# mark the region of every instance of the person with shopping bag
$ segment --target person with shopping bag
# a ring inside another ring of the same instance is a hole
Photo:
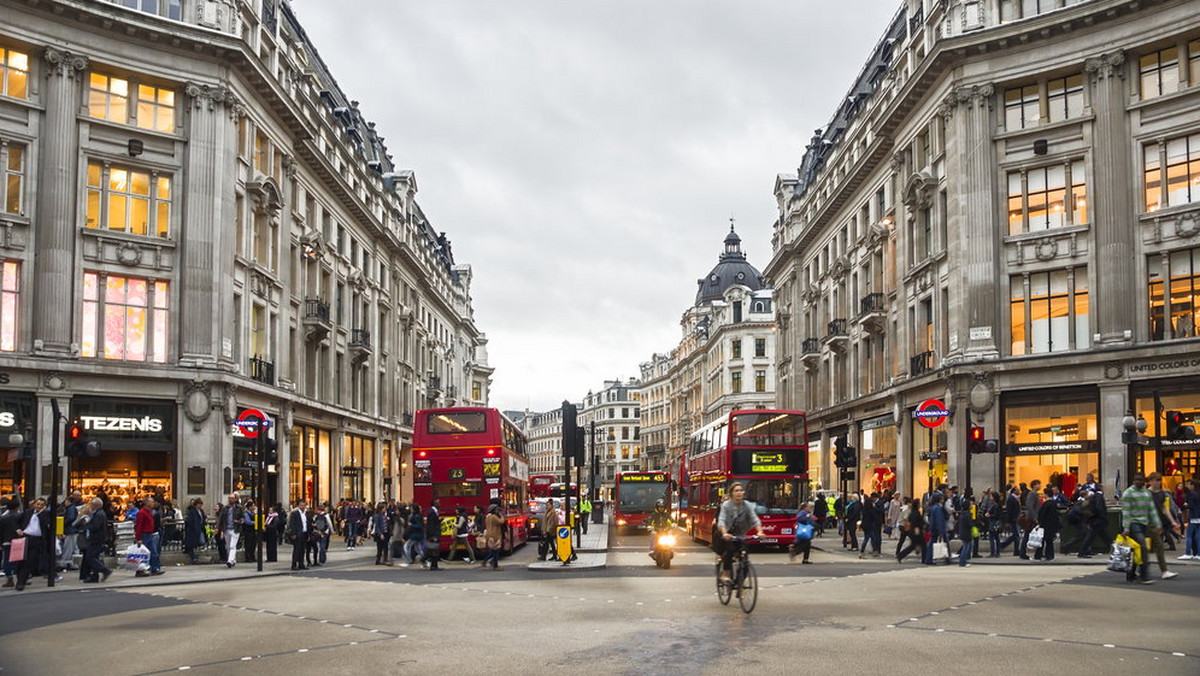
[[[86,544],[81,572],[86,571],[87,576],[82,582],[89,583],[97,583],[106,581],[112,572],[103,562],[101,555],[106,544],[108,521],[107,513],[103,508],[103,502],[100,498],[96,497],[90,501],[90,514],[84,531],[86,535]]]
[[[1146,487],[1146,480],[1144,474],[1138,473],[1133,476],[1133,483],[1121,494],[1122,535],[1135,541],[1142,555],[1140,564],[1136,564],[1139,581],[1145,585],[1153,584],[1154,580],[1149,579],[1147,547],[1150,532],[1161,529],[1162,525],[1150,491]]]
[[[24,512],[19,519],[16,535],[24,540],[20,546],[15,539],[10,546],[10,557],[16,561],[16,548],[24,545],[17,574],[16,591],[22,591],[30,578],[38,571],[42,562],[46,557],[46,537],[52,537],[54,532],[44,499],[38,498],[33,503],[32,507]]]
[[[929,565],[935,565],[934,558],[942,558],[949,563],[948,530],[949,515],[944,505],[944,495],[940,492],[935,492],[931,495],[928,516],[927,544],[922,554],[922,563]]]

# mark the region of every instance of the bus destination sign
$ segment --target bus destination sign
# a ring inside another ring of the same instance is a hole
[[[755,473],[786,473],[788,470],[787,458],[785,453],[781,452],[752,452],[751,457],[751,471]]]
[[[665,474],[629,474],[620,476],[622,482],[646,482],[665,483],[667,478]]]

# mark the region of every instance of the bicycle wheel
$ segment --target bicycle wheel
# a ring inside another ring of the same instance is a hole
[[[716,565],[716,576],[717,594],[720,601],[723,605],[728,605],[732,597],[733,585],[728,581],[721,580],[721,565],[718,561]]]
[[[754,609],[757,599],[758,585],[756,572],[753,566],[749,561],[744,561],[745,568],[741,575],[741,589],[738,598],[743,612],[748,614]]]

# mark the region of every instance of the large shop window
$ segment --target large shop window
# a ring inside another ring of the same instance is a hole
[[[167,358],[167,343],[169,316],[167,282],[85,272],[81,348],[81,357],[142,362],[166,363]]]
[[[888,415],[883,418],[863,421],[859,436],[859,454],[862,467],[862,474],[859,478],[859,484],[862,491],[866,493],[882,492],[896,489],[896,471],[898,442],[892,416]]]
[[[1089,303],[1086,267],[1011,277],[1011,291],[1011,355],[1050,353],[1078,349],[1086,349],[1090,346]]]
[[[1200,247],[1149,258],[1148,262],[1151,335],[1152,340],[1162,340],[1197,336],[1196,328],[1200,315]],[[1169,280],[1169,285],[1163,280]]]
[[[1047,485],[1054,484],[1069,493],[1092,472],[1100,481],[1097,402],[1093,400],[1061,403],[1062,397],[1048,392],[1043,399],[1056,403],[1038,404],[1022,404],[1007,406],[1003,411],[1006,434],[1004,446],[1006,475],[1005,480],[1010,483],[1029,483],[1036,479]]]
[[[1144,149],[1144,181],[1145,209],[1150,212],[1200,201],[1200,132],[1185,136],[1169,139],[1164,143],[1147,144]]]
[[[1008,173],[1008,194],[1009,234],[1013,235],[1088,223],[1088,210],[1085,165],[1081,159],[1070,162]]]
[[[349,434],[345,434],[344,439],[342,474],[341,498],[359,500],[366,503],[375,502],[374,472],[375,439]]]
[[[105,229],[137,235],[149,235],[165,238],[169,236],[172,206],[172,179],[152,171],[142,171],[90,160],[88,164],[86,204],[86,227],[93,229]]]
[[[1165,418],[1159,420],[1161,453],[1154,443],[1155,427],[1155,403],[1153,392],[1145,392],[1135,397],[1135,416],[1141,416],[1148,424],[1147,434],[1151,439],[1151,443],[1134,454],[1133,469],[1147,474],[1157,471],[1163,475],[1164,489],[1175,490],[1183,481],[1200,477],[1200,437],[1171,439],[1167,435]],[[1182,389],[1177,385],[1174,390],[1160,392],[1159,401],[1164,416],[1167,411],[1177,411],[1183,414],[1183,424],[1200,430],[1200,391],[1192,382],[1184,382]]]

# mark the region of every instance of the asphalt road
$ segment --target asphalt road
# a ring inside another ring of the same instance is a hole
[[[1200,614],[1194,610],[1200,593],[1200,566],[1179,566],[1180,577],[1151,586],[1126,585],[1122,576],[1072,559],[1051,565],[982,562],[966,568],[859,559],[839,552],[815,553],[815,565],[788,564],[781,553],[754,552],[761,583],[758,606],[751,615],[718,603],[712,588],[713,555],[699,546],[682,547],[671,570],[655,569],[646,554],[644,537],[612,537],[607,569],[546,574],[527,571],[536,549],[526,546],[495,573],[461,563],[445,565],[443,572],[364,565],[281,576],[117,590],[99,589],[0,595],[0,674],[84,673],[105,675],[191,672],[215,674],[472,673],[505,674],[722,674],[889,673],[1058,674],[1082,669],[1091,674],[1200,674]]]

